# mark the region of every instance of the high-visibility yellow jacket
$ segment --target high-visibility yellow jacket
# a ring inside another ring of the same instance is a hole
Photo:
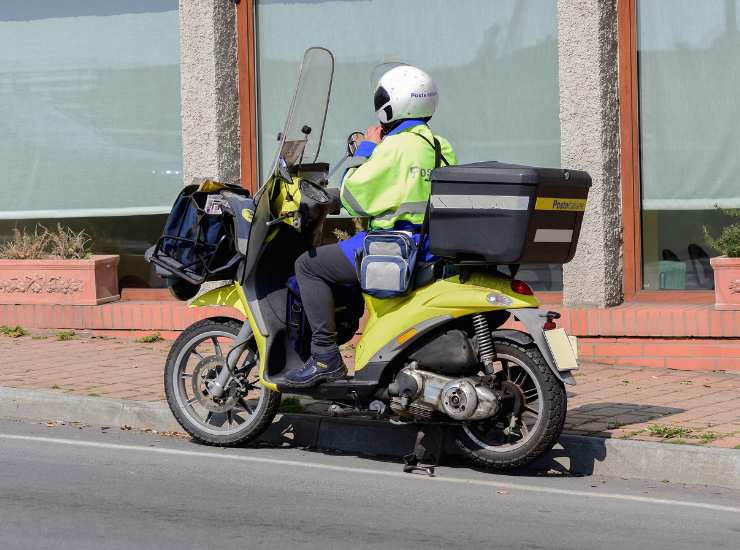
[[[362,142],[353,157],[355,166],[349,168],[342,181],[341,198],[344,207],[352,216],[370,217],[370,229],[391,229],[397,222],[406,221],[418,226],[423,223],[426,207],[431,191],[430,175],[435,166],[434,137],[440,142],[443,164],[456,164],[456,155],[448,141],[441,137],[433,135],[431,129],[422,121],[410,120],[404,122],[383,138],[377,146],[371,142]]]

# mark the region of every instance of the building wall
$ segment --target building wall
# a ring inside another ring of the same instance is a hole
[[[564,267],[564,302],[568,305],[589,305],[601,307],[616,305],[622,301],[621,228],[619,167],[619,131],[617,33],[616,0],[558,0],[561,149],[561,167],[585,170],[592,176],[593,185],[590,192],[576,258]]]
[[[594,178],[576,258],[564,267],[564,300],[569,305],[594,305],[602,308],[622,302],[621,227],[619,183],[619,131],[617,69],[617,29],[616,0],[558,0],[561,163],[563,167],[588,171]],[[181,0],[182,77],[184,180],[187,184],[195,177],[213,177],[228,181],[239,180],[239,134],[235,11],[232,2],[221,0]]]
[[[232,183],[240,181],[239,152],[239,108],[237,78],[236,39],[236,20],[233,2],[224,0],[180,0],[182,121],[184,183],[189,184],[193,179],[206,177]]]

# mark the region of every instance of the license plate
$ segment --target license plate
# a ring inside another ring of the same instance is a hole
[[[558,371],[568,371],[578,369],[577,358],[577,343],[575,337],[569,337],[563,328],[544,331],[544,335],[556,364]]]

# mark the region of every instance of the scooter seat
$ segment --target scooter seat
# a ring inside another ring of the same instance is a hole
[[[419,288],[430,284],[439,278],[439,269],[437,269],[440,261],[435,261],[431,262],[417,262],[414,275],[413,288]]]

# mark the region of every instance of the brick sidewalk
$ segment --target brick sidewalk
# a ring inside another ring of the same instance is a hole
[[[576,374],[577,386],[568,388],[569,404],[566,431],[578,434],[653,440],[736,448],[740,447],[740,373],[692,372],[653,368],[621,367],[586,364]],[[6,358],[0,386],[33,389],[55,390],[82,395],[141,400],[160,400],[164,398],[162,381],[164,364],[171,342],[140,343],[129,340],[93,337],[87,334],[77,334],[71,340],[59,341],[55,333],[41,333],[17,338],[0,335],[0,355]]]

